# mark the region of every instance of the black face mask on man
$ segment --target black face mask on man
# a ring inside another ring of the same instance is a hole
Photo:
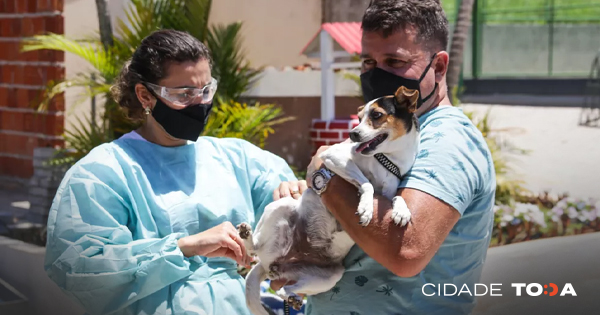
[[[152,92],[156,99],[156,103],[152,113],[153,118],[157,121],[168,134],[175,138],[195,141],[199,138],[205,127],[212,108],[212,102],[207,104],[191,104],[182,109],[178,110],[171,108]]]
[[[397,90],[401,85],[409,89],[416,90],[419,92],[419,96],[417,104],[417,108],[420,108],[420,106],[432,97],[438,88],[438,83],[436,82],[433,91],[423,99],[420,88],[420,84],[431,66],[436,54],[434,54],[421,76],[418,80],[402,77],[376,67],[360,75],[362,89],[365,102],[369,102],[377,98],[389,95],[394,95]]]

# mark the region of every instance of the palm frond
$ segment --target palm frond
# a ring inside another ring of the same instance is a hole
[[[219,92],[217,93],[223,102],[238,99],[244,92],[250,88],[257,78],[262,69],[252,69],[246,60],[241,41],[241,31],[242,23],[238,22],[227,25],[217,25],[210,27],[207,38],[207,46],[211,52],[214,61],[213,74],[219,81]]]
[[[110,51],[106,51],[99,41],[77,41],[69,39],[63,35],[52,34],[46,35],[37,35],[23,41],[22,51],[27,52],[27,51],[42,50],[46,49],[67,52],[78,56],[86,61],[96,69],[104,77],[115,77],[119,69],[115,65],[114,60],[114,56]]]
[[[96,79],[97,76],[94,76],[88,73],[79,73],[73,78],[60,81],[48,81],[42,95],[44,96],[39,101],[37,105],[37,111],[43,111],[47,110],[50,103],[56,96],[61,94],[72,88],[81,88],[82,93],[78,94],[76,100],[75,98],[71,104],[73,108],[88,99],[92,97],[108,93],[110,89],[110,84],[106,84],[101,80]]]
[[[213,1],[207,0],[131,0],[125,11],[125,19],[117,19],[116,23],[117,35],[114,40],[115,44],[114,50],[118,56],[126,56],[126,58],[120,58],[120,66],[128,58],[141,43],[142,40],[153,32],[160,29],[173,29],[187,32],[201,41],[205,41],[208,28],[208,18],[210,10]]]
[[[66,130],[63,136],[67,145],[65,149],[59,150],[53,158],[49,162],[50,165],[63,165],[70,166],[90,152],[94,148],[113,139],[105,120],[99,125],[94,124],[88,116],[74,118],[78,123],[73,125],[70,130]]]
[[[118,18],[116,24],[117,34],[115,44],[120,48],[119,51],[130,51],[130,56],[139,45],[143,39],[154,31],[160,29],[161,24],[159,11],[164,10],[165,1],[132,0],[129,4],[125,11],[125,20]]]
[[[206,41],[208,33],[209,16],[212,5],[212,0],[174,0],[166,1],[162,1],[168,3],[168,10],[163,9],[160,14],[162,22],[164,28],[186,31],[202,42]]]
[[[201,41],[206,42],[208,36],[209,24],[209,16],[211,11],[212,5],[212,0],[190,0],[188,4],[186,12],[187,21],[186,29],[190,30],[190,33]],[[197,13],[201,12],[201,14]]]

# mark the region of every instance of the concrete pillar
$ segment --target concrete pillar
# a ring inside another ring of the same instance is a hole
[[[321,70],[321,86],[322,90],[321,101],[321,119],[326,120],[330,120],[334,119],[335,113],[335,80],[333,68],[334,58],[334,47],[332,38],[325,30],[321,30],[320,35],[320,48]]]

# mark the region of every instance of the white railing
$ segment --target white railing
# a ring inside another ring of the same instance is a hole
[[[243,95],[251,97],[320,97],[322,93],[321,82],[321,71],[309,68],[304,70],[296,70],[290,67],[285,69],[266,68],[260,76],[255,85]],[[353,73],[359,75],[359,70],[351,69],[356,67],[356,63],[339,64],[343,70],[335,73],[335,96],[356,96],[359,92],[359,87],[355,81],[344,77],[344,73]]]

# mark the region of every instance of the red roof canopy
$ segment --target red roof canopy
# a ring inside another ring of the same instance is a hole
[[[320,35],[321,30],[325,30],[334,40],[334,51],[345,51],[351,54],[361,54],[361,43],[362,31],[360,22],[339,22],[337,23],[324,23],[319,30],[304,48],[301,53],[304,54],[314,54],[319,52],[320,48],[319,33]]]

